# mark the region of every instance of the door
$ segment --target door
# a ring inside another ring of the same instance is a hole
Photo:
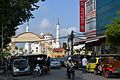
[[[95,68],[97,63],[96,64],[97,60],[93,58],[89,60],[87,66],[87,71],[89,72],[93,72]]]

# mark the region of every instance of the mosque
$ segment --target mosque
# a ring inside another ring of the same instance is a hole
[[[59,19],[58,17],[58,22],[56,26],[56,35],[55,39],[54,36],[48,32],[49,33],[42,33],[39,35],[36,34],[32,32],[29,32],[29,23],[26,27],[26,32],[24,32],[18,35],[11,38],[11,50],[12,54],[14,51],[14,56],[17,52],[17,56],[18,54],[21,55],[21,54],[24,55],[39,54],[45,54],[52,57],[57,57],[64,56],[64,51],[65,51],[62,47],[61,49],[60,40],[60,26]],[[25,43],[24,47],[22,51],[22,53],[20,53],[20,51],[15,49],[15,44],[18,43]]]

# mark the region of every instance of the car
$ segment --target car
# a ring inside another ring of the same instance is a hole
[[[110,77],[116,74],[119,75],[120,75],[120,55],[114,55],[116,54],[111,55],[110,53],[110,55],[106,54],[108,55],[103,55],[99,57],[95,57],[90,59],[87,65],[87,71],[89,72],[93,72],[95,75],[98,74],[104,75],[106,78]]]
[[[13,76],[21,75],[26,74],[30,74],[30,67],[28,63],[28,60],[26,59],[21,58],[19,59],[14,59],[12,64],[12,68]]]
[[[50,67],[52,68],[56,68],[60,69],[61,68],[61,64],[59,60],[56,58],[50,58],[51,63],[50,61]]]
[[[98,57],[94,58],[93,56],[88,62],[86,68],[88,73],[89,72],[94,72],[95,68],[97,65],[100,58]]]
[[[63,57],[59,58],[58,58],[61,64],[61,67],[65,67],[65,63],[67,60],[67,58]]]
[[[92,57],[89,55],[84,55],[76,54],[71,56],[72,60],[73,61],[75,65],[75,69],[81,69],[82,67],[82,58],[85,56],[86,56],[87,60],[88,60]]]

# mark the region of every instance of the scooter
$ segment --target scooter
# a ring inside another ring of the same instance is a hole
[[[35,78],[40,76],[42,72],[40,71],[42,71],[39,65],[37,64],[34,70],[33,71],[33,77],[35,77]]]
[[[42,76],[43,75],[47,74],[47,68],[44,64],[41,71]]]

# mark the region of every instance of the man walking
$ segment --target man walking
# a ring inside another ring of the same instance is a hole
[[[86,66],[88,62],[85,56],[84,57],[82,60],[82,72],[85,73],[86,73]]]

